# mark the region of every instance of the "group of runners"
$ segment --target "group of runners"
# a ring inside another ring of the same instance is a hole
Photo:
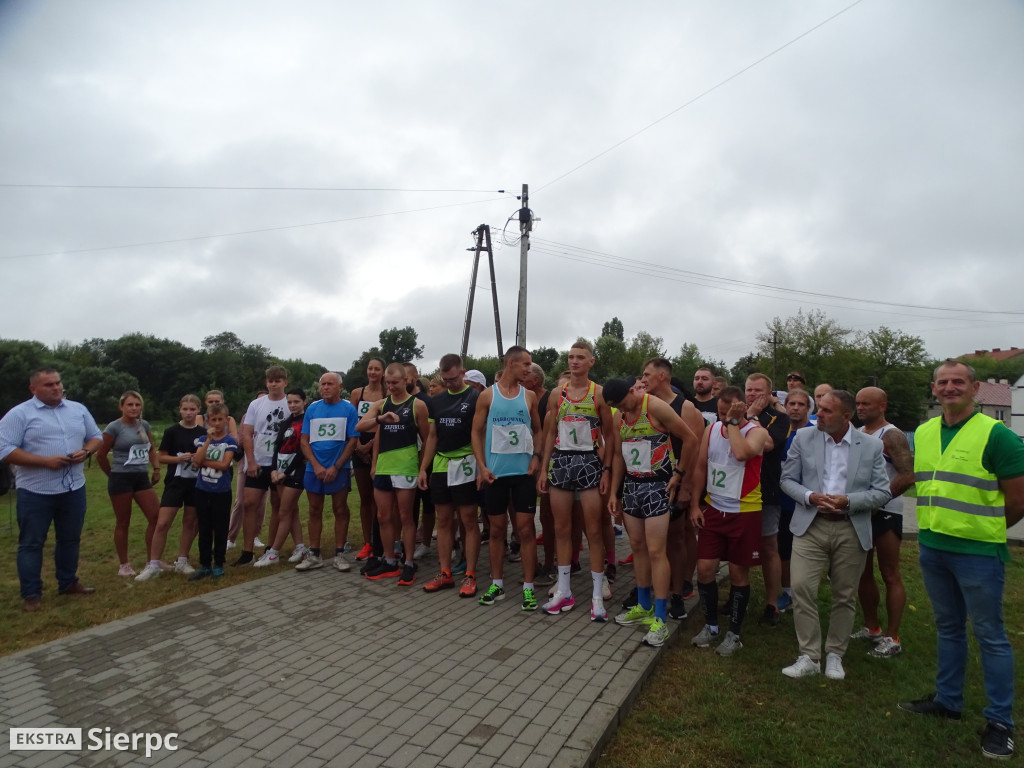
[[[707,368],[698,369],[688,394],[664,357],[648,360],[638,378],[612,379],[602,386],[589,379],[596,358],[590,343],[582,339],[570,347],[566,368],[551,391],[544,389],[544,373],[523,347],[510,347],[491,386],[478,371],[465,371],[459,355],[445,354],[426,392],[414,365],[372,358],[366,368],[367,383],[344,400],[342,375],[330,371],[319,377],[319,399],[308,405],[305,391],[289,387],[286,369],[276,365],[266,370],[266,392],[251,402],[239,425],[227,413],[220,391],[207,392],[204,405],[192,394],[181,398],[180,419],[155,447],[138,392],[121,397],[122,417],[107,426],[97,460],[108,476],[121,574],[144,582],[169,569],[196,579],[222,576],[228,549],[241,551],[232,565],[276,566],[290,537],[290,562],[301,572],[330,566],[348,572],[349,491],[355,478],[363,546],[354,557],[364,577],[437,593],[447,589],[488,607],[506,598],[504,561],[522,561],[521,609],[559,615],[576,607],[571,575],[581,569],[582,537],[587,537],[591,620],[606,622],[617,568],[613,521],[619,521],[629,539],[636,584],[614,621],[646,629],[643,643],[658,647],[668,638],[668,619],[686,619],[686,600],[698,593],[706,622],[692,644],[729,656],[741,647],[740,631],[750,599],[749,570],[756,565],[764,569],[766,623],[773,627],[791,602],[787,568],[792,542],[778,480],[782,458],[796,428],[809,424],[813,404],[798,373],[790,374],[787,413],[780,410],[788,392],[772,393],[769,377],[753,373],[743,390],[727,386]],[[133,500],[146,516],[147,565],[137,575],[127,559],[127,532]],[[871,605],[868,573],[864,583],[871,610],[866,635],[890,656],[898,652],[898,606],[890,606],[887,634],[877,626],[877,590]],[[732,587],[724,608],[728,627],[719,639],[717,569],[727,561]],[[176,561],[164,563],[169,528],[180,508],[185,513]],[[438,573],[427,580],[417,572],[436,526]],[[323,512],[327,496],[335,522],[333,553],[322,548]],[[887,547],[882,569],[890,595],[895,594],[891,550]],[[485,542],[491,580],[478,586],[479,558]],[[268,495],[271,511],[264,554],[257,554]],[[310,515],[305,532],[299,518],[298,502],[305,491]],[[200,568],[192,569],[187,556],[198,533]],[[168,473],[161,499],[153,488],[165,467]],[[234,507],[231,503],[232,466],[239,465]]]

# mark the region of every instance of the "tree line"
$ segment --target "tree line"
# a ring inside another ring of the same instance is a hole
[[[244,343],[234,332],[226,331],[204,338],[198,350],[179,342],[136,332],[116,339],[90,339],[76,345],[64,341],[51,348],[37,341],[0,340],[0,414],[26,399],[29,372],[48,365],[60,370],[68,396],[85,404],[101,424],[118,417],[117,399],[126,389],[140,390],[146,401],[146,415],[152,419],[173,419],[181,396],[190,392],[201,396],[210,389],[221,389],[232,413],[238,416],[263,385],[265,368],[278,362],[288,369],[291,383],[315,396],[317,380],[327,368],[319,363],[275,357],[266,346]],[[704,356],[695,344],[684,344],[673,356],[660,338],[642,330],[627,339],[622,322],[616,317],[603,324],[600,334],[591,340],[597,361],[590,375],[599,383],[616,376],[639,375],[646,359],[663,356],[671,361],[675,376],[688,386],[698,367],[707,367],[739,386],[751,372],[760,371],[772,377],[777,389],[785,389],[785,374],[798,369],[811,387],[822,381],[853,392],[868,385],[883,387],[889,396],[889,420],[904,429],[914,429],[921,421],[928,405],[931,370],[937,362],[928,355],[921,338],[883,326],[867,332],[852,332],[818,309],[784,319],[775,318],[755,337],[756,347],[729,367],[725,362]],[[424,359],[417,332],[410,326],[381,330],[377,344],[362,352],[342,374],[348,391],[366,384],[365,368],[371,357],[415,363]],[[991,378],[1015,380],[1024,374],[1024,355],[1003,362],[984,357],[971,360],[981,380]],[[567,365],[568,350],[542,347],[530,350],[533,359],[546,371],[546,385],[550,388]],[[490,381],[501,365],[497,356],[465,357],[465,368],[480,370]],[[426,376],[436,371],[436,360],[419,365]]]

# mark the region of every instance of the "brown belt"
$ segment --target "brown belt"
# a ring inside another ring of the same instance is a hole
[[[845,521],[849,519],[847,515],[839,513],[828,513],[819,511],[817,514],[818,518],[834,522]]]

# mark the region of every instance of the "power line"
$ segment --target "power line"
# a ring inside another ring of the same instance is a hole
[[[395,188],[313,187],[241,186],[173,185],[112,185],[90,184],[41,184],[19,183],[0,183],[0,188],[53,189],[112,190],[165,190],[188,191],[301,191],[324,192],[390,192],[413,193],[492,193],[510,195],[503,189],[442,189],[420,188]]]
[[[560,181],[642,134],[730,82],[736,79],[757,66],[824,26],[862,2],[864,0],[857,0],[779,47],[736,72],[692,98],[688,101],[573,168],[552,180],[538,187],[536,191],[540,191]]]

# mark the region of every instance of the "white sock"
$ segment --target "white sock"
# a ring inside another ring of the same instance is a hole
[[[532,582],[524,582],[523,587],[524,591],[529,590],[533,591],[534,589],[534,583]]]
[[[571,586],[570,582],[571,566],[563,566],[559,565],[558,570],[557,589],[556,591],[566,595],[571,594]]]
[[[603,571],[596,571],[598,572],[591,571],[593,586],[593,599],[603,599],[603,579],[604,575]]]
[[[498,587],[503,589],[503,579],[493,579],[493,584]]]

